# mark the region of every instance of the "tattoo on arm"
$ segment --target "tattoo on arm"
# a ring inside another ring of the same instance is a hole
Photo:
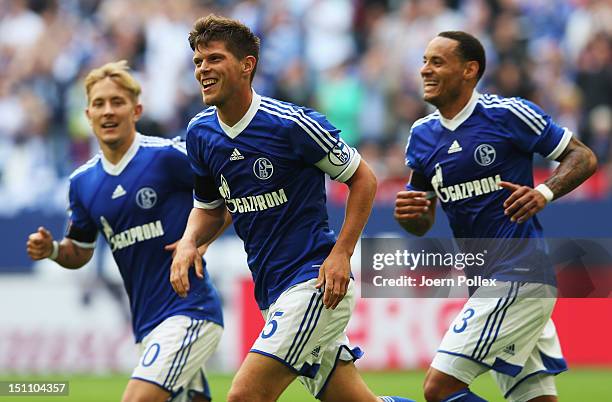
[[[552,191],[557,199],[573,190],[581,184],[595,172],[597,164],[596,158],[592,151],[577,139],[572,138],[569,144],[557,160],[561,163],[554,171],[550,178],[544,182]]]

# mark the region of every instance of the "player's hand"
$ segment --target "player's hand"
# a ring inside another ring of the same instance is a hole
[[[418,191],[401,191],[397,193],[394,212],[394,216],[396,220],[405,220],[416,219],[420,217],[429,210],[431,203],[426,197],[426,192]]]
[[[174,258],[176,254],[176,249],[179,242],[179,240],[178,240],[174,242],[165,246],[164,245],[164,250],[168,251],[172,253],[172,257]]]
[[[319,275],[315,287],[318,289],[324,286],[323,304],[328,308],[335,309],[347,292],[350,279],[350,256],[342,253],[335,253],[333,250],[323,263],[319,270]]]
[[[53,237],[49,231],[45,228],[41,226],[36,232],[29,235],[26,247],[28,255],[34,260],[40,260],[48,257],[52,254],[53,250]]]
[[[543,195],[538,191],[528,186],[523,186],[509,182],[501,181],[499,186],[510,191],[511,195],[505,200],[503,205],[504,209],[504,214],[510,217],[511,222],[523,223],[540,211],[546,206],[547,202]]]
[[[170,271],[170,282],[175,292],[181,297],[186,297],[190,287],[188,275],[189,269],[193,266],[195,266],[196,274],[201,280],[204,277],[203,272],[203,267],[202,258],[196,247],[195,243],[185,240],[180,240],[174,249],[172,265]],[[173,246],[169,244],[166,248]]]

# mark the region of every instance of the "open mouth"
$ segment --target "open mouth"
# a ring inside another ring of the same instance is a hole
[[[109,129],[118,127],[119,124],[115,122],[106,122],[101,124],[101,127],[105,129]]]
[[[209,90],[219,81],[217,79],[209,78],[211,79],[206,79],[201,81],[201,83],[202,87],[205,92]]]

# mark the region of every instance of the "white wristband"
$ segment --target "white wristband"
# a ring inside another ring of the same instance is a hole
[[[48,258],[55,261],[57,259],[59,252],[59,245],[58,241],[54,240],[52,244],[53,245],[53,249],[52,252]]]
[[[550,203],[554,198],[554,194],[550,188],[546,185],[542,183],[535,187],[535,190],[541,193],[548,203]]]

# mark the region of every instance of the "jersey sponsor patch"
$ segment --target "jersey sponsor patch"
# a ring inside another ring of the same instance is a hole
[[[104,234],[111,248],[112,252],[131,246],[137,243],[151,239],[160,237],[164,235],[164,229],[161,220],[159,220],[132,227],[117,234],[115,234],[113,229],[105,217],[101,215],[100,220],[102,225]]]
[[[502,180],[499,174],[446,186],[444,186],[443,170],[438,162],[435,167],[435,173],[431,180],[431,184],[438,198],[442,202],[457,201],[501,190],[503,189],[498,185]]]

